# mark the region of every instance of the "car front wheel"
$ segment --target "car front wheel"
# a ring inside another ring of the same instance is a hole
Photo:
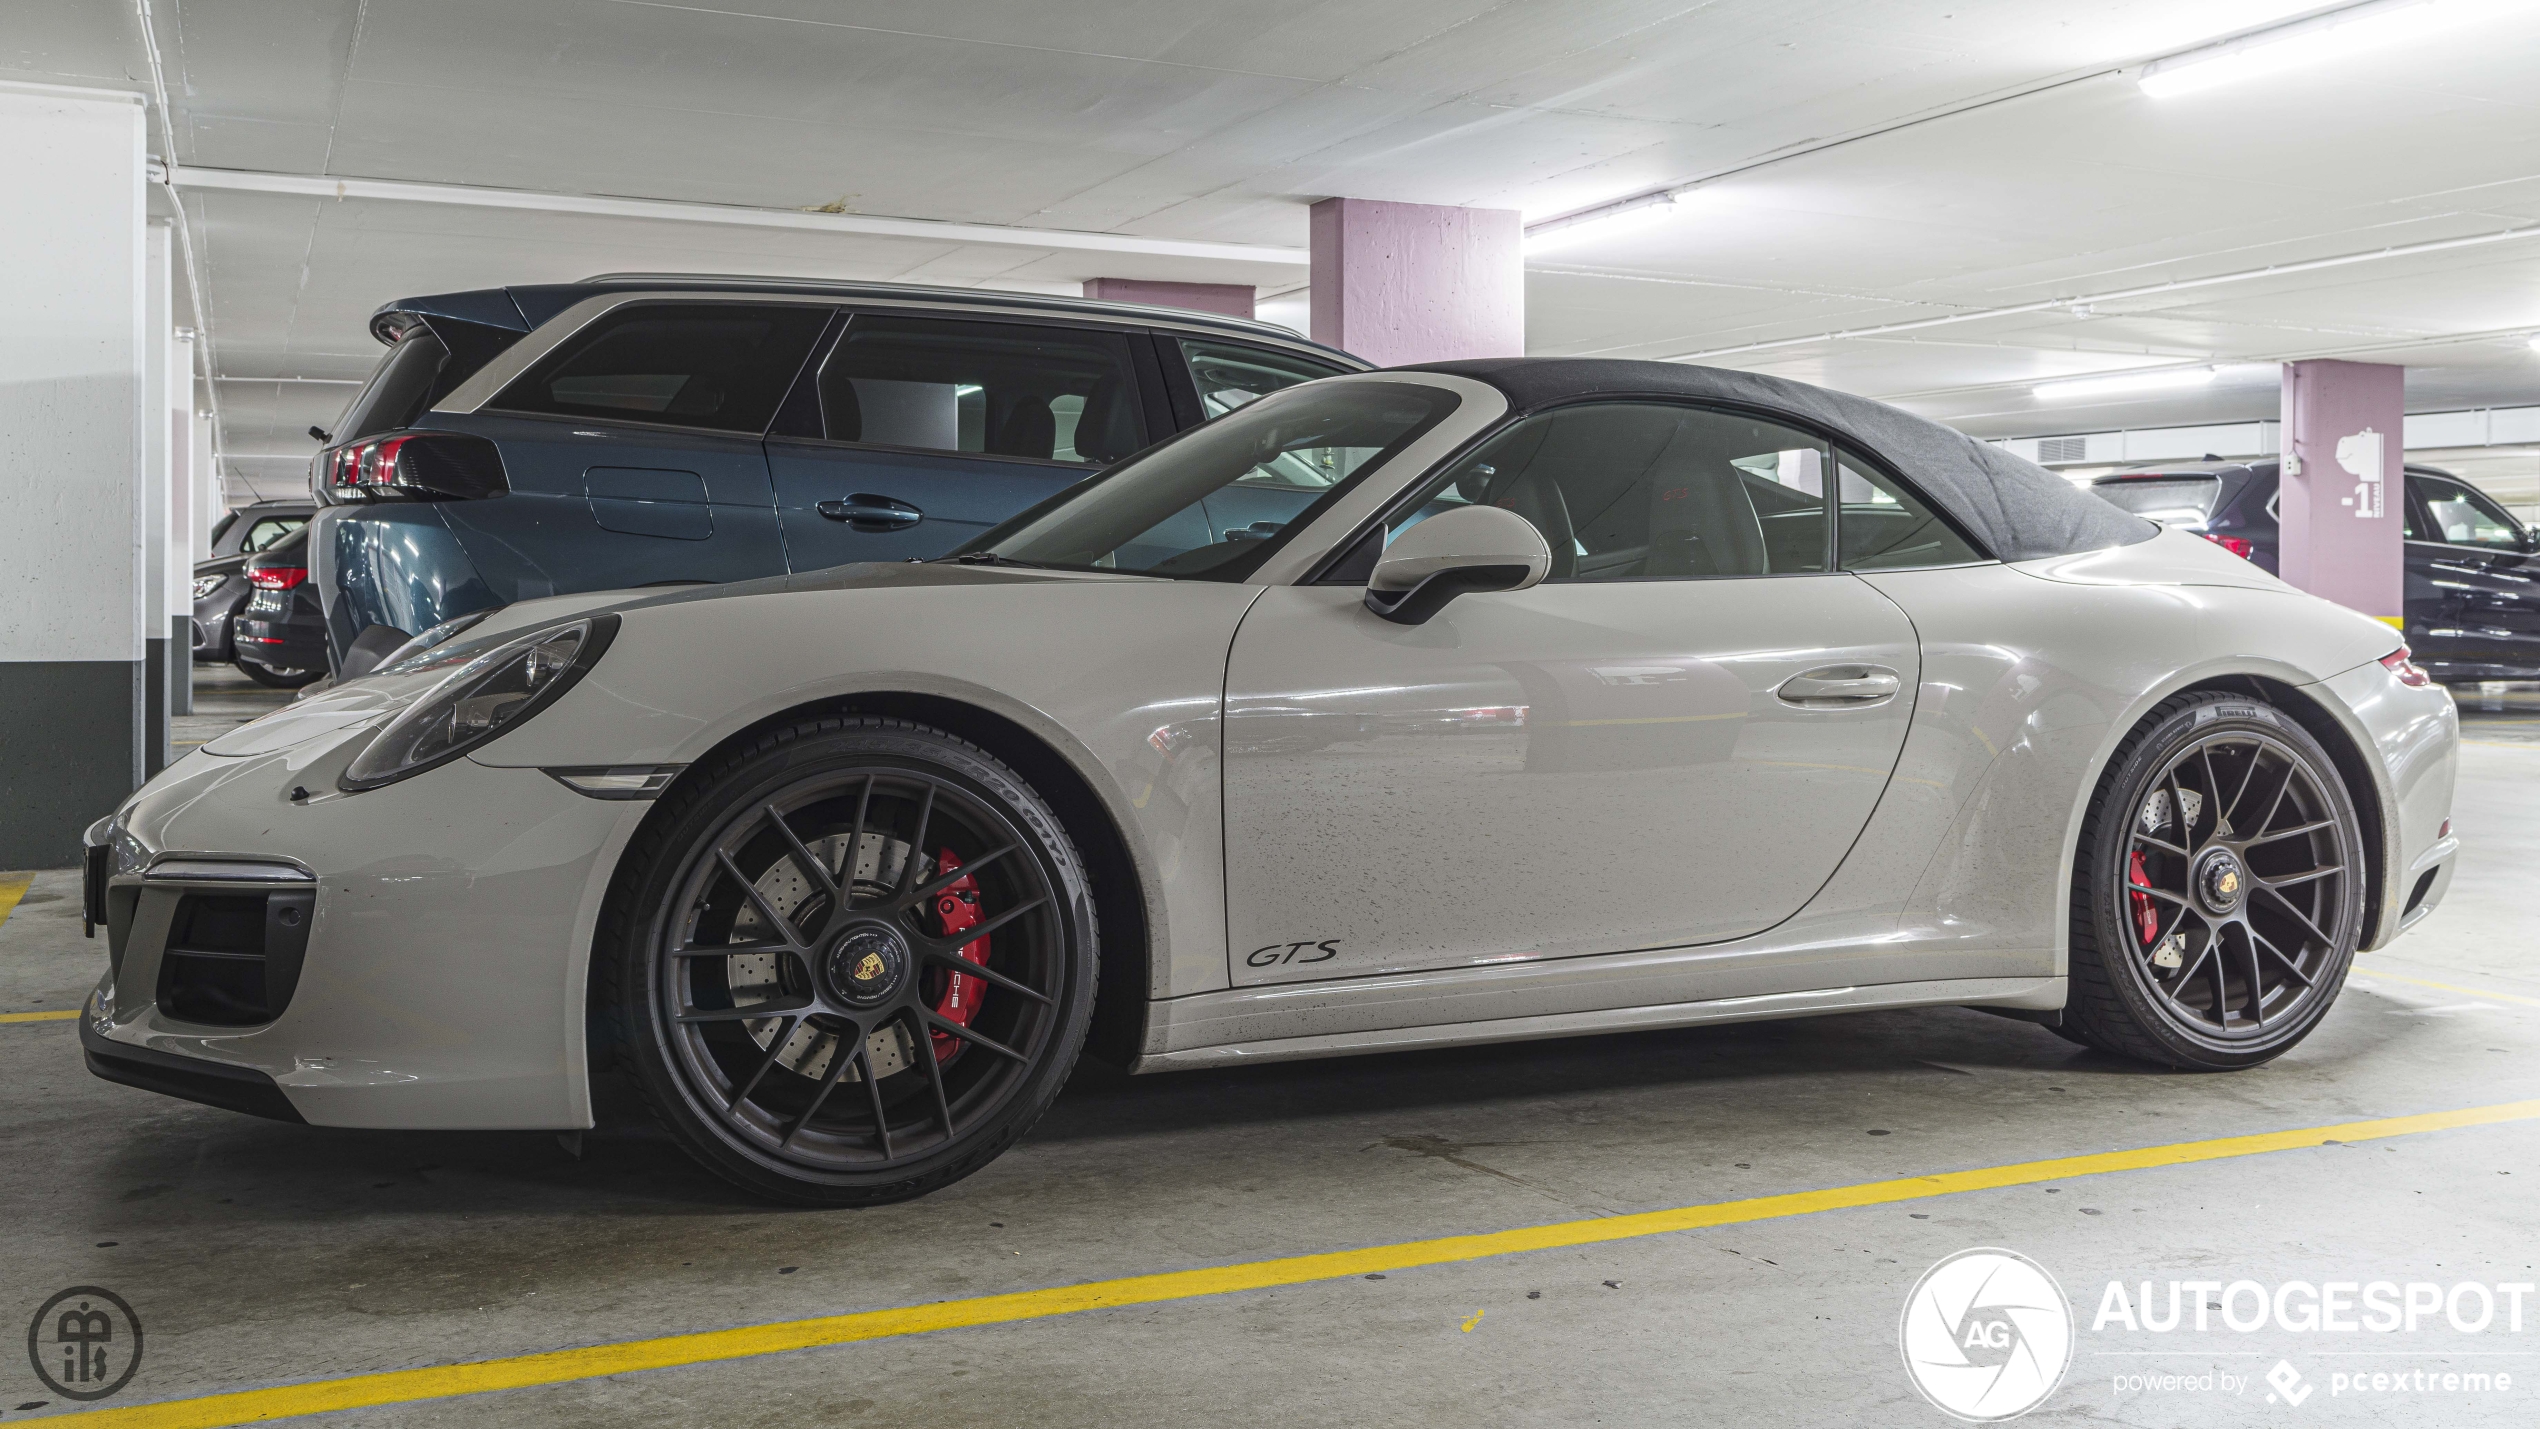
[[[2360,821],[2347,787],[2320,742],[2281,710],[2247,697],[2197,693],[2173,697],[2154,710],[2119,749],[2088,813],[2073,875],[2068,1029],[2089,1046],[2181,1069],[2224,1070],[2257,1065],[2284,1053],[2317,1026],[2341,988],[2363,930],[2366,865]]]
[[[974,1172],[1021,1137],[1057,1094],[1082,1048],[1092,1008],[1097,946],[1094,910],[1080,858],[1049,805],[1011,769],[978,747],[944,732],[896,720],[838,717],[770,731],[683,777],[631,850],[611,898],[601,973],[631,1074],[658,1117],[690,1155],[735,1184],[771,1198],[825,1206],[876,1204],[920,1195]]]

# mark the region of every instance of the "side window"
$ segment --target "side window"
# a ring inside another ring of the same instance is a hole
[[[630,305],[603,316],[506,388],[490,405],[510,411],[644,421],[747,433],[762,432],[828,319],[828,309],[807,305],[650,303]]]
[[[1922,502],[1854,452],[1839,451],[1839,501],[1838,522],[1843,569],[1850,571],[1891,570],[1963,564],[1984,559]]]
[[[268,517],[258,519],[249,529],[240,548],[243,554],[252,554],[265,550],[304,525],[304,517]]]
[[[2448,543],[2512,550],[2522,550],[2523,538],[2518,524],[2490,499],[2454,478],[2411,475],[2408,480],[2420,496],[2435,530],[2434,538]]]
[[[1810,434],[1744,415],[1671,404],[1609,403],[1565,408],[1519,421],[1455,468],[1389,536],[1453,505],[1484,502],[1512,510],[1538,526],[1552,550],[1552,581],[1694,578],[1823,572],[1828,569],[1827,445]]]
[[[1177,342],[1196,388],[1205,417],[1212,419],[1276,390],[1325,377],[1342,375],[1344,369],[1275,351],[1224,341],[1183,338]]]
[[[817,382],[823,428],[829,440],[1096,465],[1116,461],[1147,445],[1128,338],[1114,332],[859,313],[823,364]]]

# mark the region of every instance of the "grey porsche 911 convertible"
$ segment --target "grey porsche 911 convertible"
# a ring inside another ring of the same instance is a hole
[[[595,1059],[625,1070],[691,1154],[745,1189],[811,1204],[873,1204],[939,1188],[997,1157],[1041,1114],[1087,1047],[1141,1072],[1915,1005],[1996,1008],[2107,1051],[2173,1068],[2243,1069],[2282,1054],[2328,1015],[2353,959],[2431,913],[2451,878],[2456,715],[2389,627],[2304,594],[2193,534],[2163,531],[1996,449],[1880,404],[1763,376],[1659,363],[1509,358],[1338,376],[1262,397],[1025,512],[944,560],[860,565],[724,586],[535,599],[415,640],[379,671],[224,735],[170,768],[90,832],[89,906],[113,953],[80,1026],[98,1076],[307,1124],[385,1128],[584,1128]]]

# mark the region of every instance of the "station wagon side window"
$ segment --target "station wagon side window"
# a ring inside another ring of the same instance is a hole
[[[1104,466],[1148,444],[1129,339],[1118,332],[860,312],[822,364],[816,381],[823,433],[829,441]]]
[[[763,431],[829,319],[829,309],[813,304],[633,303],[600,316],[504,389],[488,406],[506,411],[647,422],[755,434]]]
[[[1177,345],[1191,375],[1205,418],[1213,419],[1279,389],[1322,378],[1343,375],[1343,368],[1278,351],[1218,340],[1180,338]]]

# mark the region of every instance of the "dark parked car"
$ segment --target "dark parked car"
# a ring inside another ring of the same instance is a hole
[[[2405,636],[2419,665],[2444,682],[2540,678],[2540,538],[2485,494],[2437,467],[2408,465],[2403,516]],[[2092,484],[2096,493],[2137,514],[2196,531],[2275,574],[2278,569],[2279,463],[2269,460],[2246,463],[2213,461],[2170,465],[2101,477]]]
[[[233,619],[237,668],[264,685],[296,689],[320,678],[328,671],[324,617],[317,587],[310,577],[307,553],[310,530],[304,526],[245,561],[243,574],[252,594]]]
[[[304,526],[316,508],[309,501],[259,502],[227,512],[213,528],[210,557],[193,565],[193,656],[197,661],[228,662],[235,658],[230,620],[251,594],[243,569],[247,560]]]
[[[312,466],[321,511],[310,546],[334,665],[359,672],[409,636],[468,613],[542,595],[680,582],[720,582],[864,561],[936,557],[1130,453],[1275,389],[1367,365],[1268,324],[1087,300],[905,286],[686,276],[610,275],[568,285],[527,286],[406,299],[380,309],[370,327],[390,349]]]

